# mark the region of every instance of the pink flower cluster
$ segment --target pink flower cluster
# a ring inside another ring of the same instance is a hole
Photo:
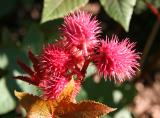
[[[134,50],[135,43],[130,43],[129,39],[126,39],[120,42],[117,36],[113,36],[111,40],[107,37],[105,40],[99,39],[99,37],[101,30],[100,24],[97,19],[90,14],[82,11],[77,11],[64,17],[64,24],[60,27],[61,35],[61,39],[55,43],[49,44],[44,47],[41,54],[37,56],[33,55],[30,50],[28,55],[30,59],[33,63],[33,69],[29,68],[27,65],[20,61],[18,63],[22,69],[26,71],[30,76],[18,76],[14,78],[20,79],[29,83],[37,86],[44,92],[43,97],[45,99],[54,99],[58,97],[61,92],[66,86],[69,81],[73,78],[76,86],[75,90],[73,93],[73,98],[75,98],[81,87],[81,82],[84,81],[86,70],[90,62],[92,62],[96,65],[99,72],[100,76],[104,76],[104,78],[113,79],[117,82],[122,82],[128,79],[132,78],[140,64],[136,61],[140,58],[138,53]]]

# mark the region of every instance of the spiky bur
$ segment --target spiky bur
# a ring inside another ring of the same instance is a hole
[[[100,29],[98,20],[96,20],[96,17],[93,17],[92,19],[92,15],[88,13],[82,11],[78,11],[76,12],[71,14],[65,17],[64,18],[64,23],[61,28],[60,28],[62,32],[62,36],[66,38],[66,39],[69,43],[70,47],[74,47],[74,46],[83,52],[84,56],[88,56],[90,54],[88,54],[96,44],[98,36],[101,31]]]
[[[102,75],[106,78],[113,78],[117,82],[121,82],[130,78],[134,75],[139,65],[137,60],[139,59],[139,55],[134,49],[135,44],[126,39],[120,42],[116,36],[113,36],[110,41],[107,37],[106,41],[102,40],[102,41],[98,40],[98,36],[100,32],[99,24],[95,17],[93,19],[90,13],[83,12],[79,11],[69,15],[64,18],[64,23],[61,28],[62,33],[61,38],[63,39],[54,43],[47,45],[43,48],[42,53],[38,56],[34,56],[30,50],[29,54],[29,58],[33,63],[33,69],[30,68],[22,62],[18,60],[18,63],[22,69],[26,71],[30,76],[19,76],[14,78],[20,79],[34,85],[38,86],[45,93],[41,96],[46,99],[56,99],[66,86],[69,81],[74,78],[75,88],[72,95],[73,99],[75,98],[81,88],[81,84],[84,80],[87,68],[90,62],[94,62],[97,67],[99,72],[102,77]]]
[[[39,87],[44,91],[43,98],[46,99],[56,99],[60,94],[62,90],[63,92],[63,90],[69,81],[71,79],[61,75],[50,75],[52,76],[48,77],[48,79],[44,79],[44,80],[40,82]]]
[[[54,99],[58,97],[58,96],[65,87],[70,80],[75,75],[81,76],[80,70],[77,68],[75,68],[76,64],[76,57],[68,50],[64,47],[63,47],[65,42],[60,41],[55,44],[50,44],[45,47],[39,57],[39,65],[40,63],[39,71],[42,76],[43,80],[39,85],[39,86],[44,92],[44,98],[49,99]],[[73,96],[77,95],[80,87],[80,85],[75,79],[75,84],[77,85],[75,89],[75,92],[73,92]]]
[[[71,55],[68,50],[64,49],[63,47],[59,47],[59,44],[58,46],[56,45],[50,44],[48,45],[44,48],[42,53],[39,57],[41,58],[39,58],[40,62],[39,60],[41,66],[40,71],[43,75],[44,74],[50,75],[54,73],[62,73],[66,72],[69,67],[67,67],[73,65],[71,59]]]
[[[45,47],[42,52],[39,56],[34,56],[30,50],[29,53],[29,57],[33,63],[33,69],[29,68],[27,65],[20,61],[18,61],[18,63],[23,70],[29,74],[29,76],[18,76],[14,78],[19,79],[20,79],[29,83],[35,85],[41,89],[44,92],[42,96],[45,99],[56,99],[67,84],[73,77],[73,75],[77,75],[77,76],[81,77],[81,75],[80,70],[73,65],[75,61],[74,60],[74,56],[71,56],[71,54],[62,48],[58,47],[61,45],[59,44],[50,44]],[[80,89],[81,84],[78,79],[76,80],[75,81],[75,86],[76,84],[75,90],[73,93],[73,99],[77,95]]]
[[[103,75],[105,79],[106,78],[113,79],[117,82],[123,82],[124,80],[132,78],[133,75],[135,75],[135,73],[139,66],[139,64],[137,60],[140,58],[138,52],[137,54],[134,48],[135,47],[135,43],[130,43],[129,39],[126,39],[120,42],[117,36],[113,35],[111,40],[108,38],[107,37],[105,41],[103,40],[101,41],[101,45],[99,48],[99,54],[96,54],[94,57],[94,61],[96,65],[101,76]]]

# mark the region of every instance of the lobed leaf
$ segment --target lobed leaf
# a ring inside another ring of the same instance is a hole
[[[15,96],[19,99],[22,106],[26,109],[27,113],[27,118],[52,118],[54,111],[55,105],[56,107],[56,102],[54,101],[47,101],[43,100],[39,97],[38,96],[34,96],[30,94],[22,92],[16,92],[15,90]]]
[[[67,85],[58,98],[54,100],[44,100],[41,98],[37,96],[34,96],[30,94],[21,92],[15,92],[16,97],[20,100],[21,105],[26,109],[27,113],[27,118],[54,118],[52,117],[61,118],[96,118],[106,114],[115,110],[115,109],[109,107],[100,103],[92,101],[83,101],[79,103],[76,103],[72,98],[72,93],[74,89],[74,80],[72,79]]]
[[[83,101],[79,103],[71,103],[73,102],[66,104],[66,102],[62,102],[60,103],[55,111],[55,115],[56,113],[59,117],[64,118],[96,118],[106,114],[115,110],[115,109],[112,108],[100,103],[93,101]]]
[[[70,12],[75,10],[85,5],[88,1],[89,0],[44,0],[44,5],[42,14],[42,18],[41,22],[43,23],[47,21],[59,18],[65,16],[63,15],[67,15]]]
[[[122,25],[126,32],[127,31],[129,30],[129,26],[130,22],[133,12],[134,7],[136,3],[136,0],[100,0],[101,3],[105,10],[108,14],[111,17],[116,21]]]
[[[15,90],[15,95],[19,100],[22,106],[26,109],[27,113],[27,118],[52,118],[54,115],[55,117],[54,112],[55,108],[59,105],[62,100],[66,102],[66,103],[71,102],[72,98],[72,93],[74,89],[74,81],[72,78],[70,81],[57,99],[53,100],[44,100],[41,98],[37,96],[34,96],[30,94],[22,92],[16,92]]]

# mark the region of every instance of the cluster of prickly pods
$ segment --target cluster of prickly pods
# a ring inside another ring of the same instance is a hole
[[[100,39],[101,28],[99,23],[97,19],[90,14],[82,11],[77,11],[64,17],[64,22],[60,28],[61,35],[59,39],[55,42],[44,46],[40,55],[34,55],[30,50],[28,54],[33,64],[33,69],[29,68],[27,65],[20,61],[17,62],[23,70],[27,72],[30,76],[18,76],[14,78],[22,80],[39,87],[43,92],[42,99],[48,100],[49,99],[54,99],[58,98],[60,94],[65,88],[67,84],[70,80],[74,78],[75,88],[72,95],[73,100],[79,92],[81,87],[81,83],[85,80],[86,69],[90,63],[94,64],[97,68],[100,77],[105,77],[103,78],[113,80],[116,82],[122,82],[126,80],[131,79],[135,74],[139,65],[138,61],[140,57],[138,52],[134,48],[136,43],[131,43],[128,38],[124,39],[125,40],[120,41],[116,35],[113,35],[111,39],[107,37],[104,39]]]

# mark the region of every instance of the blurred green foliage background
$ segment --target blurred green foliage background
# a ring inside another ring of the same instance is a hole
[[[141,117],[133,110],[137,107],[133,107],[135,97],[140,94],[137,90],[136,86],[140,83],[145,87],[152,87],[156,76],[160,69],[160,65],[158,62],[160,56],[159,51],[160,44],[159,22],[157,18],[147,6],[144,0],[70,0],[7,0],[1,0],[0,3],[0,118],[19,118],[23,117],[23,113],[14,95],[14,90],[21,91],[25,91],[39,96],[40,91],[35,87],[19,80],[14,80],[13,76],[23,73],[16,63],[16,59],[20,59],[28,65],[32,66],[27,57],[28,50],[32,50],[36,54],[40,53],[44,44],[53,42],[59,38],[59,27],[63,22],[62,17],[68,13],[77,9],[88,11],[96,15],[101,24],[103,32],[102,34],[103,38],[107,35],[108,36],[115,34],[122,38],[129,37],[133,41],[137,41],[137,50],[142,52],[142,59],[140,71],[133,81],[126,82],[122,84],[116,84],[112,81],[104,81],[104,79],[100,79],[94,70],[94,66],[92,65],[88,68],[86,80],[80,93],[77,97],[78,101],[86,99],[92,99],[107,104],[107,105],[118,109],[114,112],[102,118],[128,118]],[[148,0],[147,3],[152,3],[156,8],[160,8],[160,0]],[[147,116],[143,118],[151,118]],[[159,118],[157,117],[151,116],[154,118]]]

